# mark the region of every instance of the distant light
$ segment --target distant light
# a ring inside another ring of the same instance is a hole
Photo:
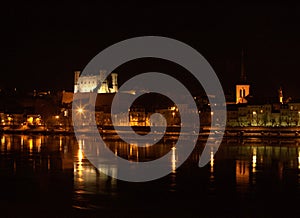
[[[27,121],[31,126],[33,123],[33,117],[29,117],[27,120]]]
[[[36,119],[36,124],[40,125],[41,123],[40,124],[41,119],[39,117],[37,118]]]
[[[136,95],[136,91],[135,90],[131,90],[129,93],[132,95]]]
[[[77,112],[81,114],[81,112],[82,114],[84,110],[83,109],[83,108],[79,108],[78,107]]]

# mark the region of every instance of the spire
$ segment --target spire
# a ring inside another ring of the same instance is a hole
[[[283,103],[283,91],[281,86],[279,90],[278,89],[279,95],[279,101],[282,105]]]
[[[241,56],[241,74],[240,78],[241,82],[245,83],[246,81],[246,75],[244,63],[244,49],[242,49]]]

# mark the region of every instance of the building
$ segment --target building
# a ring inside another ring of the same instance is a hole
[[[100,71],[98,75],[94,75],[80,76],[80,71],[75,71],[75,78],[74,93],[62,92],[62,103],[69,111],[75,94],[76,95],[77,103],[83,107],[69,113],[82,118],[82,125],[91,125],[91,118],[87,113],[90,109],[95,110],[95,120],[98,126],[110,126],[113,124],[119,126],[150,126],[148,125],[162,126],[166,124],[169,126],[180,126],[181,122],[180,115],[176,105],[169,105],[164,101],[159,103],[159,105],[149,104],[149,96],[142,101],[140,105],[137,100],[128,110],[129,113],[121,113],[111,114],[111,104],[118,89],[117,74],[113,73],[106,79],[104,79],[105,71]],[[213,119],[216,125],[226,125],[232,127],[260,126],[273,127],[282,126],[280,127],[300,126],[300,102],[294,102],[290,99],[284,99],[282,87],[278,91],[278,96],[273,99],[263,99],[256,96],[251,96],[250,84],[247,80],[246,75],[244,59],[244,54],[242,51],[241,60],[241,73],[240,78],[235,87],[235,96],[231,95],[231,100],[227,102],[227,120],[222,120],[218,115],[219,108],[217,104],[214,105],[214,113],[210,109],[210,104],[207,96],[198,96],[194,97],[196,103],[198,107],[199,118],[202,126],[210,126]],[[129,91],[120,93],[118,101],[119,107],[126,104],[123,99],[127,99],[124,95],[131,95],[136,93]],[[186,113],[195,113],[190,110],[188,105],[181,105],[182,110]],[[90,102],[91,96],[97,90],[97,95],[96,102]],[[159,113],[163,116],[157,116],[150,118],[155,113]],[[102,85],[99,81],[103,81]]]
[[[241,73],[240,80],[236,85],[236,104],[243,103],[247,103],[247,99],[246,99],[250,94],[250,85],[247,81],[245,69],[244,62],[244,53],[242,50],[241,61]]]
[[[115,73],[111,73],[109,77],[105,78],[106,72],[107,71],[101,70],[100,70],[98,75],[86,75],[80,76],[80,71],[75,71],[74,74],[74,93],[86,93],[90,92],[105,93],[114,93],[118,92],[117,74]],[[101,85],[101,81],[103,81],[102,83]]]
[[[236,100],[235,104],[233,103],[227,102],[227,126],[233,127],[237,126],[241,127],[248,126],[288,127],[300,126],[300,101],[294,102],[290,98],[284,99],[283,95],[283,91],[281,87],[279,88],[278,93],[278,97],[270,99],[256,97],[250,95],[250,85],[246,78],[246,74],[244,60],[244,54],[242,51],[241,62],[241,74],[239,82],[236,85]]]
[[[244,126],[258,126],[281,127],[291,127],[300,126],[300,102],[293,102],[283,103],[279,102],[267,103],[254,103],[230,105],[227,106],[227,125],[232,127],[237,126],[243,127]]]

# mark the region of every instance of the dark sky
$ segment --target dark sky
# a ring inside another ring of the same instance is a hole
[[[282,85],[285,95],[300,98],[299,86],[300,38],[300,8],[296,5],[283,3],[261,4],[229,4],[227,0],[222,3],[201,3],[197,6],[184,2],[170,5],[166,3],[152,1],[127,5],[118,3],[104,4],[100,0],[98,4],[84,1],[76,3],[62,1],[58,3],[46,3],[42,1],[38,4],[24,3],[3,7],[3,34],[5,38],[3,42],[2,58],[3,64],[0,83],[1,87],[14,87],[31,90],[65,89],[71,91],[73,87],[73,70],[82,70],[89,61],[102,50],[112,44],[131,37],[147,35],[156,35],[170,37],[185,42],[199,51],[210,63],[219,77],[225,92],[229,92],[239,78],[241,49],[245,50],[245,65],[248,79],[253,85],[253,94],[261,96],[276,96],[278,88]]]

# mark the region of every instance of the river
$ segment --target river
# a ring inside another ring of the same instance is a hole
[[[109,147],[118,155],[133,161],[137,161],[158,158],[170,150],[174,153],[170,162],[172,173],[160,179],[148,182],[136,183],[127,182],[114,179],[98,171],[85,157],[81,147],[73,135],[31,135],[5,134],[0,136],[1,140],[0,149],[0,217],[298,217],[298,208],[300,197],[300,139],[292,138],[283,140],[275,139],[247,138],[243,140],[232,138],[224,140],[213,159],[204,167],[198,168],[199,157],[205,145],[205,140],[198,141],[197,145],[189,158],[183,165],[176,169],[176,150],[171,148],[175,142],[166,140],[161,142],[149,149],[139,149],[134,145],[130,145],[118,140],[107,141]]]

